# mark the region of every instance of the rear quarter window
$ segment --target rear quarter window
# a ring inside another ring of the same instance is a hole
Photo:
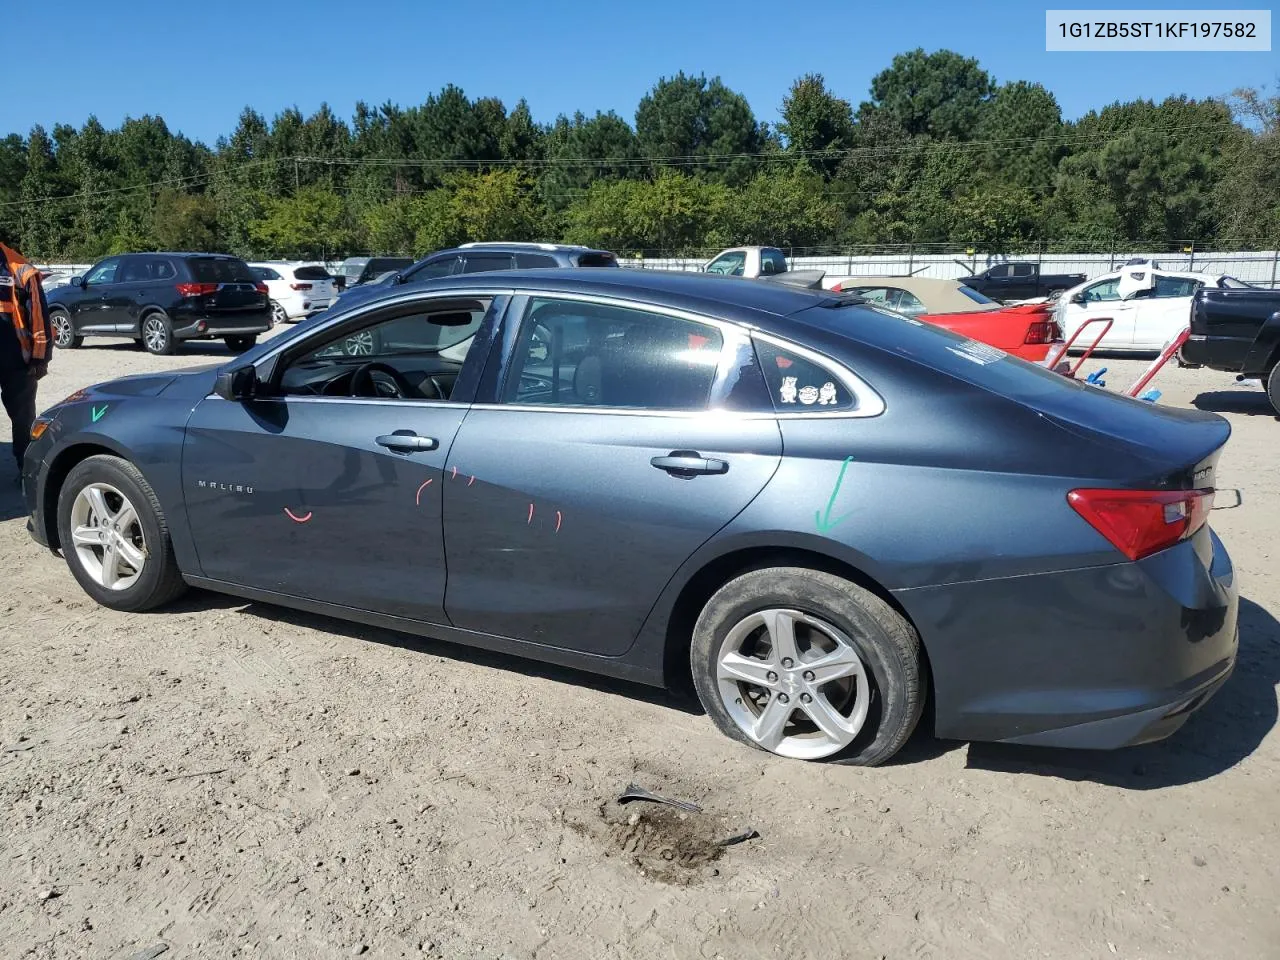
[[[584,253],[578,257],[577,262],[578,266],[583,267],[619,267],[616,257],[612,254],[606,253]]]
[[[833,307],[815,306],[793,315],[796,319],[848,337],[852,340],[898,355],[938,372],[1001,395],[1021,401],[1029,401],[1063,389],[1093,389],[1038,365],[1016,358],[994,347],[954,333],[941,327],[870,306],[842,305]],[[770,370],[762,361],[767,378]],[[848,331],[857,331],[856,337],[849,336]]]

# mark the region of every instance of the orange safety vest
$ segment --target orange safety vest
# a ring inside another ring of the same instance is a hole
[[[25,361],[29,364],[47,362],[51,343],[51,330],[49,320],[43,309],[40,272],[16,251],[0,242],[0,253],[8,269],[8,276],[0,275],[0,316],[7,315],[12,323]],[[18,293],[23,290],[28,293],[25,311]]]

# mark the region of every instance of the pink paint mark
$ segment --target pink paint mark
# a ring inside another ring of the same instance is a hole
[[[425,488],[432,483],[432,479],[429,478],[419,487],[415,496],[415,504],[420,506],[420,497]]]
[[[468,487],[472,485],[475,481],[475,477],[476,476],[472,475],[469,480],[467,484]]]
[[[561,525],[562,519],[561,511],[557,510],[556,513],[556,523],[555,532],[558,533],[560,529]]]
[[[528,519],[527,523],[531,523],[534,513],[534,504],[531,502],[529,506]]]
[[[452,467],[452,474],[451,479],[456,479],[457,473],[457,469],[456,465]]]
[[[311,511],[302,516],[295,515],[287,506],[284,511],[289,517],[292,520],[297,523],[306,523],[311,519],[313,515]]]

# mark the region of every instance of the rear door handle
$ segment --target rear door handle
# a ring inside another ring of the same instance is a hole
[[[436,438],[423,437],[409,431],[399,431],[391,434],[376,437],[375,442],[379,445],[398,452],[413,452],[434,450],[438,445]]]
[[[696,451],[674,451],[668,455],[653,457],[650,462],[653,467],[666,471],[674,476],[687,477],[709,474],[725,474],[730,466],[726,461],[701,457]]]

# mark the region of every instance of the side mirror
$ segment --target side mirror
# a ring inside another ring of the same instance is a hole
[[[1070,302],[1077,304],[1081,304],[1085,303],[1085,296],[1083,292],[1077,292],[1070,297]]]
[[[251,365],[229,370],[220,371],[215,381],[213,392],[223,399],[234,402],[244,401],[253,397],[258,382],[255,369]]]
[[[69,285],[76,286],[83,289],[86,285],[85,279],[80,276],[72,276],[69,281]]]

